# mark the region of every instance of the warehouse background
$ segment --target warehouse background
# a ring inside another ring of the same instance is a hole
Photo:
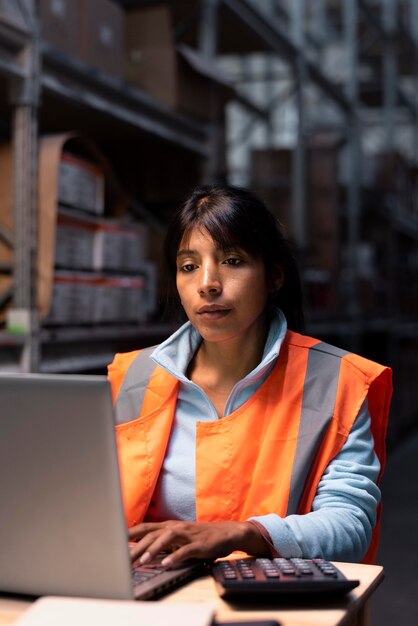
[[[297,252],[302,270],[310,334],[394,367],[395,392],[388,435],[387,510],[381,552],[389,581],[379,596],[377,622],[382,625],[402,598],[405,625],[417,614],[411,603],[408,622],[408,584],[403,579],[402,590],[396,588],[395,555],[402,551],[404,563],[412,549],[410,534],[397,532],[403,492],[397,489],[417,457],[414,446],[418,421],[418,387],[416,383],[418,331],[418,2],[414,0],[137,0],[0,0],[0,339],[0,371],[21,371],[102,373],[115,352],[162,341],[178,324],[163,315],[160,246],[168,219],[192,185],[219,180],[250,187],[259,193],[282,223]]]

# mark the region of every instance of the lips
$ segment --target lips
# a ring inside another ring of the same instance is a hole
[[[228,315],[231,309],[220,305],[204,305],[197,310],[197,313],[200,318],[208,321],[211,320],[215,320],[220,319]]]
[[[211,304],[213,305],[204,305],[197,310],[198,315],[199,314],[215,312],[223,311],[227,311],[231,310],[227,307],[221,305],[215,304]]]

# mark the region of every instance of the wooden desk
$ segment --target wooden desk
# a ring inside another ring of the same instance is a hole
[[[262,609],[253,604],[240,602],[233,603],[222,600],[218,595],[211,577],[206,577],[193,582],[164,598],[162,602],[215,602],[217,607],[216,614],[216,619],[220,621],[266,619],[275,619],[283,626],[367,626],[369,622],[370,597],[374,591],[383,579],[383,568],[380,566],[344,563],[337,563],[338,567],[348,578],[360,580],[360,585],[348,594],[340,599],[317,601],[313,604],[297,605],[282,601],[273,605],[266,603]]]
[[[283,626],[366,626],[368,622],[368,601],[373,592],[383,579],[383,567],[377,566],[338,563],[338,566],[347,577],[360,580],[360,586],[339,600],[325,600],[321,603],[300,605],[285,603],[267,604],[262,608],[250,604],[226,602],[220,599],[215,589],[214,583],[211,577],[202,578],[191,583],[162,599],[161,602],[169,603],[178,602],[213,602],[217,605],[216,618],[220,621],[237,620],[248,621],[256,619],[275,619]],[[0,626],[13,624],[25,609],[29,606],[31,602],[3,597],[0,601]]]

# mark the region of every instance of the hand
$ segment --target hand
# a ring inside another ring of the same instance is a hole
[[[141,564],[147,563],[160,552],[171,552],[162,560],[162,565],[172,567],[180,562],[191,558],[212,559],[227,555],[236,550],[242,550],[258,556],[270,554],[268,548],[259,530],[253,525],[247,522],[204,522],[166,521],[158,523],[142,523],[133,527],[129,531],[129,541],[138,541],[134,547],[131,543],[131,558],[133,562],[139,558]]]

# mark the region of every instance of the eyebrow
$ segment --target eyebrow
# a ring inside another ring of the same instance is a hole
[[[197,251],[190,249],[182,249],[184,250],[179,250],[177,253],[176,258],[179,258],[189,256],[197,253]]]
[[[200,253],[196,250],[190,249],[182,249],[177,252],[176,258],[179,258],[197,254],[199,254]],[[239,250],[241,250],[240,246],[234,245],[224,247],[216,245],[216,250],[227,253]]]

